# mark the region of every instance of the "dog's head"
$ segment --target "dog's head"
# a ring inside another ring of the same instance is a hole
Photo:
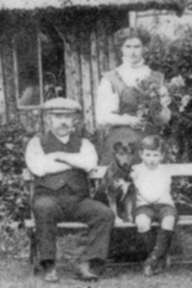
[[[116,142],[113,146],[114,158],[119,167],[120,167],[125,170],[128,171],[130,170],[131,166],[133,163],[133,161],[135,153],[135,147],[134,143],[129,143],[129,144],[125,146],[122,142],[118,141],[120,142]]]

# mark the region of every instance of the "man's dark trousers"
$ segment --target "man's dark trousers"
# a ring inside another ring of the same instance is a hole
[[[75,195],[70,193],[71,191],[68,187],[64,187],[56,191],[50,190],[44,187],[37,187],[32,204],[36,223],[36,232],[40,257],[40,261],[49,260],[55,260],[56,256],[56,245],[57,223],[61,221],[79,221],[88,224],[88,236],[86,248],[80,257],[79,261],[88,261],[92,259],[106,259],[108,252],[109,243],[114,219],[114,216],[111,210],[103,204],[87,197],[79,197],[77,193]]]

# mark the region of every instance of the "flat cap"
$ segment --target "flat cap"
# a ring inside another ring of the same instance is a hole
[[[44,102],[43,107],[44,110],[49,110],[53,112],[54,113],[71,113],[78,112],[82,110],[80,104],[76,101],[71,99],[60,97],[56,97],[58,98],[53,98]]]

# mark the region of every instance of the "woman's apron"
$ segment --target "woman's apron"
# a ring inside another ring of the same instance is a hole
[[[100,135],[100,161],[101,165],[108,165],[112,161],[113,157],[113,147],[116,142],[122,142],[123,145],[127,146],[132,145],[129,147],[134,147],[134,163],[139,163],[138,149],[138,145],[140,141],[145,135],[144,131],[141,128],[135,129],[129,126],[120,126],[122,125],[114,126],[109,126],[109,125],[102,128],[99,133]],[[137,116],[138,108],[137,92],[135,88],[127,86],[124,82],[116,69],[112,71],[107,73],[106,72],[105,76],[112,86],[113,91],[119,95],[119,115],[122,115],[126,113],[132,116]],[[162,81],[162,73],[152,71],[150,77],[159,78],[159,81]]]

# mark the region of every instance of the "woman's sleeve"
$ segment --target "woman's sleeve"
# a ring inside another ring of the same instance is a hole
[[[103,125],[108,124],[108,120],[111,116],[113,113],[118,112],[119,102],[118,96],[113,90],[111,84],[107,79],[103,78],[99,86],[98,91],[96,106],[96,120],[98,125]]]

